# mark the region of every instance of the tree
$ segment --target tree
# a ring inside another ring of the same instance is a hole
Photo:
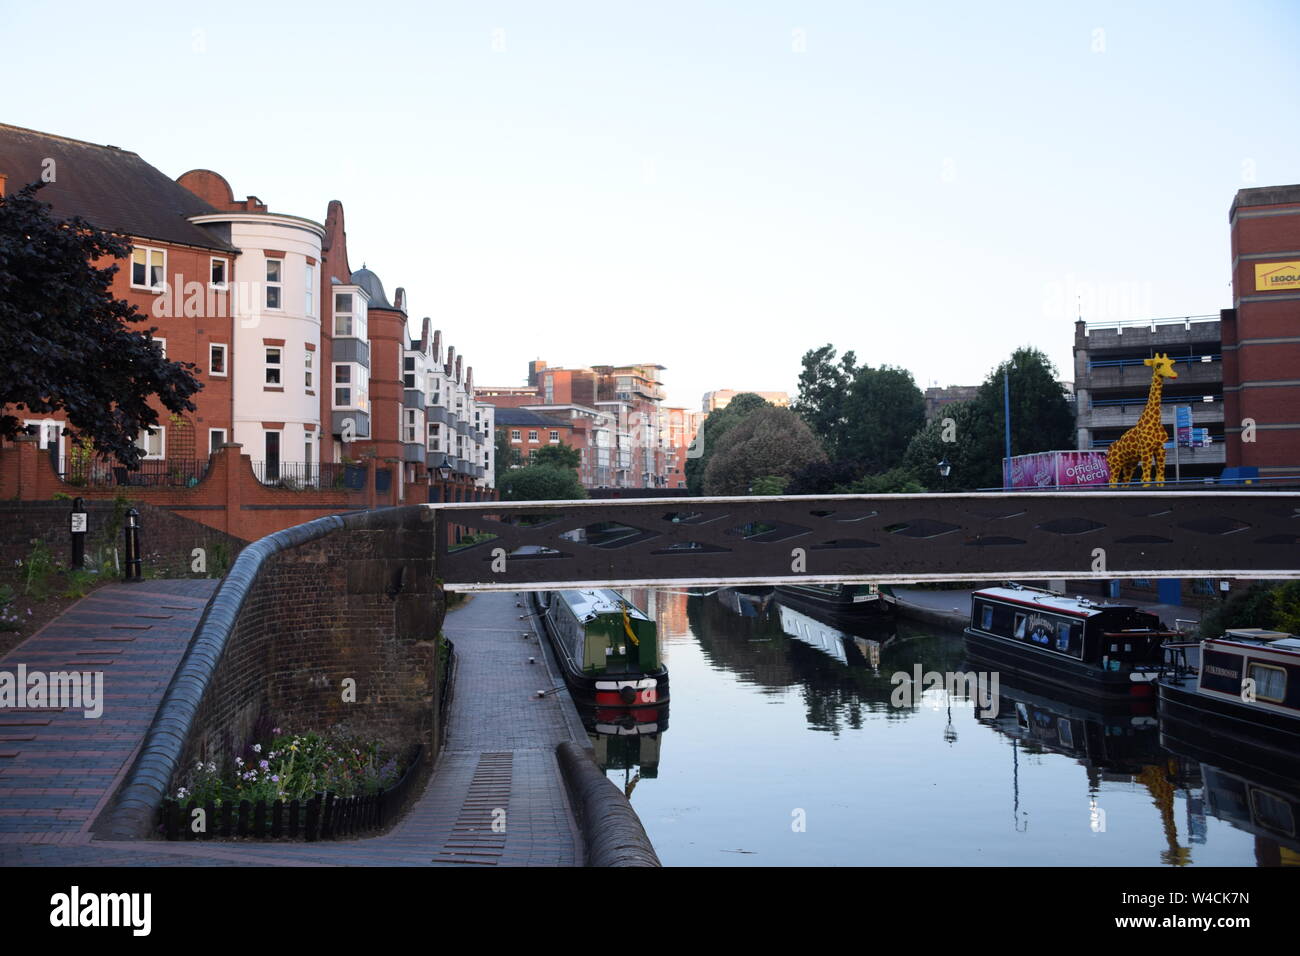
[[[712,411],[702,423],[695,445],[702,452],[696,457],[687,459],[685,469],[688,489],[692,495],[701,495],[706,469],[723,436],[732,428],[758,409],[772,407],[767,401],[753,393],[742,393],[733,397],[729,404],[723,408]]]
[[[513,501],[567,500],[586,498],[588,494],[579,481],[576,472],[571,469],[549,465],[531,464],[520,468],[510,470],[498,478],[497,485],[502,500]]]
[[[891,494],[915,494],[924,493],[927,489],[923,484],[915,479],[905,467],[898,467],[885,472],[867,475],[845,486],[836,488],[834,494],[866,494],[870,495]]]
[[[987,486],[987,461],[991,428],[979,418],[980,413],[973,400],[945,405],[939,415],[913,436],[902,459],[902,467],[912,479],[930,491],[964,491]],[[938,473],[938,464],[947,459],[951,469],[949,478],[945,481]]]
[[[794,408],[818,437],[833,460],[846,457],[840,445],[846,420],[845,402],[847,398],[849,385],[857,373],[855,352],[845,352],[839,363],[835,363],[836,350],[830,343],[821,348],[809,351],[803,356],[797,396]]]
[[[495,445],[495,459],[498,474],[502,473],[511,468],[518,467],[522,462],[519,450],[514,448],[509,438],[509,428],[496,428]]]
[[[78,216],[64,221],[51,216],[50,205],[35,198],[41,183],[34,183],[0,200],[0,409],[10,406],[37,414],[63,412],[73,441],[88,440],[94,451],[134,468],[144,453],[134,444],[141,431],[158,424],[158,413],[148,402],[153,397],[172,415],[196,410],[190,399],[202,386],[193,376],[193,363],[168,361],[151,338],[156,328],[132,330],[127,325],[146,319],[134,306],[111,295],[111,282],[118,269],[116,262],[98,269],[96,261],[127,258],[132,250],[128,240],[98,230]],[[14,438],[24,427],[18,416],[0,413],[0,437]]]
[[[888,366],[876,368],[864,366],[856,371],[849,385],[843,405],[845,418],[838,447],[844,457],[864,463],[868,472],[876,473],[884,472],[900,465],[910,440],[925,424],[924,396],[907,370]]]
[[[715,448],[704,475],[703,490],[706,495],[746,495],[755,480],[773,476],[787,478],[811,462],[825,460],[826,456],[820,442],[798,415],[787,408],[768,407],[756,410],[726,432]]]
[[[579,450],[564,444],[549,445],[536,450],[530,463],[534,465],[551,465],[576,471],[581,466],[581,456]]]

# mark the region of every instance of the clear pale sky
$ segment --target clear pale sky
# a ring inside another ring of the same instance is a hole
[[[1040,4],[686,3],[234,4],[7,3],[1,121],[133,150],[172,177],[199,166],[223,173],[239,197],[255,193],[277,211],[323,220],[328,200],[344,202],[353,269],[366,262],[391,290],[405,286],[414,323],[429,314],[474,367],[478,384],[521,384],[529,358],[564,366],[653,360],[663,365],[670,402],[696,407],[706,389],[794,389],[803,352],[826,343],[911,370],[919,384],[975,384],[1017,345],[1036,344],[1069,380],[1077,296],[1089,321],[1212,313],[1231,304],[1227,211],[1237,188],[1300,182],[1300,21],[1295,3]]]

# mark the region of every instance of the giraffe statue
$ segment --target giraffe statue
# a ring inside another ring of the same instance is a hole
[[[1136,424],[1125,432],[1110,447],[1107,453],[1110,486],[1129,483],[1140,463],[1142,470],[1142,483],[1149,486],[1153,471],[1156,485],[1164,484],[1165,454],[1164,444],[1169,438],[1161,420],[1161,400],[1164,378],[1178,378],[1168,354],[1157,354],[1143,362],[1153,370],[1147,403]]]

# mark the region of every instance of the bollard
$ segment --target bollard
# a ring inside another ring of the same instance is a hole
[[[85,539],[87,531],[87,517],[83,498],[78,497],[73,500],[72,511],[70,515],[70,528],[72,552],[71,559],[71,568],[76,569],[84,568],[85,549]]]
[[[138,581],[142,579],[142,565],[139,536],[139,513],[137,509],[131,508],[126,513],[126,520],[124,529],[125,573],[124,581]]]

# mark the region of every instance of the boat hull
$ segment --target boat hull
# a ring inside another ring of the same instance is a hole
[[[894,610],[894,603],[885,595],[870,595],[868,600],[854,602],[851,596],[829,596],[815,589],[796,586],[777,586],[775,592],[777,602],[822,618],[850,622],[859,620],[890,617]]]
[[[995,670],[1023,676],[1076,694],[1081,693],[1091,697],[1131,700],[1153,698],[1155,694],[1152,680],[1135,680],[1127,674],[1105,672],[1097,665],[1078,660],[1037,651],[1021,643],[979,633],[967,628],[965,632],[965,647],[970,658]]]
[[[1244,702],[1220,699],[1199,692],[1192,678],[1181,684],[1173,680],[1161,680],[1158,685],[1162,735],[1194,746],[1205,747],[1207,740],[1218,744],[1213,749],[1255,766],[1268,768],[1294,776],[1300,776],[1300,716],[1265,711]]]

